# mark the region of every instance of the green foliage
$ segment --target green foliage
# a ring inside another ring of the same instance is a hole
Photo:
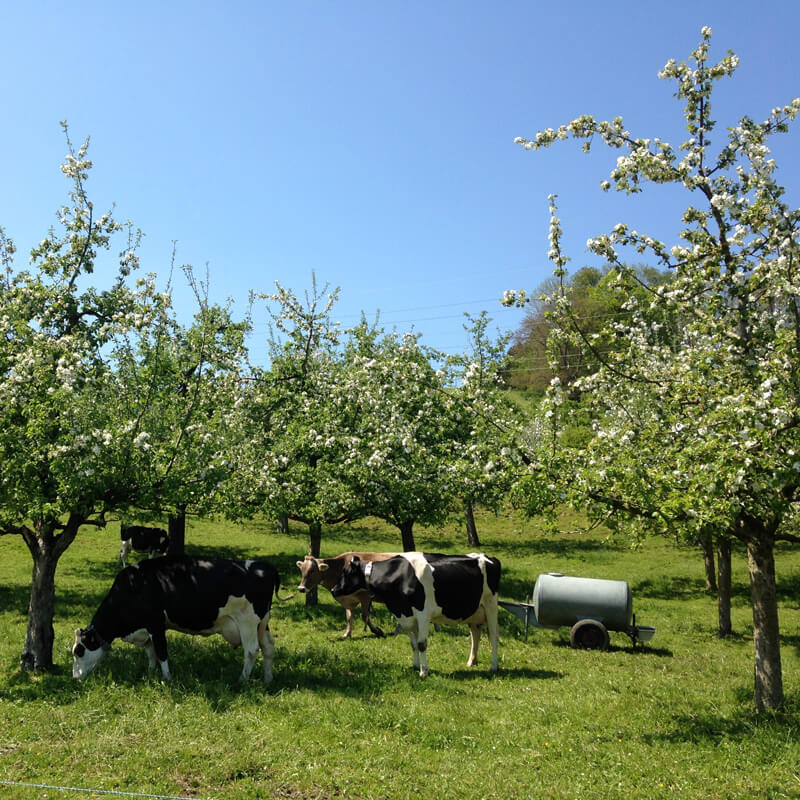
[[[234,324],[226,310],[209,306],[189,270],[188,277],[197,294],[200,309],[193,325],[185,330],[174,320],[169,293],[158,293],[153,275],[133,280],[140,234],[129,228],[126,245],[120,252],[116,278],[108,290],[84,286],[122,228],[108,212],[98,218],[84,188],[92,165],[87,156],[88,140],[76,151],[67,135],[68,155],[62,170],[71,183],[70,204],[59,209],[59,224],[30,253],[30,269],[15,271],[13,242],[0,230],[0,260],[4,268],[0,290],[0,534],[21,535],[34,561],[29,632],[21,661],[31,668],[49,668],[52,656],[53,583],[57,563],[84,523],[106,525],[106,514],[142,508],[149,512],[188,507],[203,509],[226,472],[224,417],[233,404],[246,324]]]
[[[690,537],[709,526],[732,531],[742,513],[767,522],[791,514],[798,472],[798,404],[796,270],[800,213],[783,205],[765,143],[769,135],[785,130],[800,108],[800,100],[774,112],[762,126],[745,120],[729,130],[729,142],[713,157],[707,133],[715,126],[709,115],[712,81],[732,73],[738,61],[729,54],[716,66],[707,66],[710,29],[704,29],[702,43],[694,55],[698,70],[670,61],[661,76],[678,80],[678,97],[686,100],[687,122],[694,137],[678,148],[687,154],[679,161],[675,150],[664,142],[632,138],[618,120],[603,124],[585,116],[556,132],[545,132],[522,142],[527,149],[544,147],[570,135],[590,142],[598,135],[611,147],[627,150],[610,176],[617,190],[639,192],[647,181],[679,183],[707,200],[707,210],[690,207],[685,214],[684,243],[670,248],[620,222],[611,233],[591,239],[591,247],[615,268],[608,274],[617,297],[625,298],[626,319],[606,323],[598,333],[588,337],[577,324],[574,297],[561,282],[551,301],[555,311],[551,340],[571,345],[595,360],[592,370],[576,384],[589,397],[595,428],[589,448],[568,451],[572,459],[569,482],[574,494],[599,502],[598,514],[607,513],[606,497],[623,502],[638,516],[643,511],[651,517],[650,524],[665,529],[682,526]],[[622,266],[619,250],[625,246],[648,253],[675,273],[673,281],[646,289],[635,272]],[[567,420],[563,381],[554,383],[548,402],[553,415]],[[626,345],[604,351],[599,343],[612,337]]]
[[[421,346],[416,336],[390,333],[366,322],[341,333],[329,318],[337,293],[314,287],[303,303],[282,286],[271,298],[273,322],[280,335],[273,337],[270,368],[254,371],[251,383],[243,390],[232,429],[235,457],[231,478],[224,487],[230,515],[247,516],[257,512],[276,518],[285,516],[314,526],[373,515],[392,523],[408,534],[414,524],[441,524],[466,498],[488,505],[498,505],[512,480],[514,436],[520,415],[501,393],[499,379],[506,342],[496,345],[486,334],[486,314],[473,321],[476,352],[452,360],[439,370],[432,363],[444,357]]]
[[[327,286],[319,289],[315,283],[303,301],[278,284],[276,293],[265,298],[271,303],[272,329],[269,368],[254,368],[241,393],[230,425],[232,472],[224,488],[227,514],[238,518],[260,512],[275,519],[286,516],[314,525],[349,519],[361,514],[361,500],[353,493],[345,463],[354,419],[342,411],[343,374],[339,346],[341,334],[329,317],[338,291],[329,292]]]
[[[728,129],[727,143],[714,151],[710,135],[716,124],[710,115],[713,83],[734,73],[739,60],[730,53],[717,64],[708,63],[711,29],[704,27],[691,64],[669,61],[660,76],[675,81],[690,136],[677,150],[661,139],[633,138],[619,117],[602,123],[587,115],[518,142],[531,151],[571,137],[582,140],[587,151],[596,137],[613,149],[623,151],[603,188],[638,194],[649,183],[672,183],[686,189],[693,204],[685,210],[679,243],[671,247],[622,223],[589,241],[589,248],[615,268],[614,291],[623,297],[627,317],[589,336],[583,329],[565,278],[566,257],[560,249],[561,223],[551,194],[551,256],[559,286],[552,296],[554,326],[547,341],[553,364],[564,347],[576,347],[593,365],[571,388],[586,394],[592,410],[592,438],[582,450],[559,446],[559,431],[568,420],[564,381],[557,378],[550,385],[545,414],[552,420],[551,450],[537,449],[539,480],[602,520],[612,511],[614,524],[637,537],[647,532],[680,533],[690,541],[702,535],[736,537],[747,544],[753,585],[756,708],[777,707],[783,702],[779,635],[772,560],[775,536],[785,536],[800,499],[800,384],[798,362],[800,278],[795,267],[800,256],[800,211],[786,206],[767,144],[772,135],[786,132],[800,110],[800,98],[774,110],[760,125],[747,118]],[[673,281],[641,293],[642,283],[622,261],[625,252],[648,253],[655,263],[674,272]],[[506,302],[525,301],[509,291]]]
[[[382,330],[362,324],[352,332],[345,358],[347,402],[358,425],[351,455],[352,472],[357,490],[365,500],[364,511],[401,528],[416,523],[441,524],[449,513],[455,488],[448,472],[449,457],[464,410],[455,407],[446,387],[446,375],[433,367],[431,356],[414,335],[385,334]]]
[[[0,756],[3,780],[104,790],[239,800],[274,797],[408,798],[431,795],[462,800],[552,797],[581,800],[734,797],[795,797],[800,757],[800,695],[790,693],[784,712],[757,716],[747,709],[752,669],[746,568],[739,548],[734,557],[734,637],[718,640],[713,600],[704,591],[702,564],[694,551],[651,538],[636,552],[606,532],[539,534],[539,521],[484,514],[479,519],[485,550],[503,561],[502,598],[524,601],[540,571],[629,580],[638,622],[658,628],[651,645],[633,650],[627,637],[612,632],[609,652],[572,651],[565,630],[531,630],[526,643],[521,621],[501,610],[500,673],[487,675],[487,639],[483,639],[477,668],[465,669],[470,637],[464,628],[443,629],[429,640],[430,679],[422,682],[414,672],[407,637],[374,638],[357,627],[352,641],[340,640],[345,614],[325,591],[315,609],[306,609],[299,598],[275,603],[271,627],[276,635],[275,681],[267,690],[257,678],[240,686],[241,653],[217,638],[168,634],[173,681],[164,683],[148,671],[141,649],[117,642],[97,672],[81,684],[70,677],[70,651],[75,627],[87,623],[113,579],[118,542],[115,530],[82,532],[63,559],[57,599],[55,671],[44,675],[17,672],[17,655],[25,630],[29,560],[17,537],[0,537]],[[300,525],[287,536],[274,536],[272,524],[253,522],[237,526],[192,519],[187,540],[191,552],[273,560],[287,585],[298,579],[294,562],[305,550],[305,534]],[[351,548],[354,540],[381,551],[395,546],[396,532],[372,519],[358,525],[325,529],[326,556]],[[778,549],[778,595],[786,631],[799,630],[800,552]],[[452,528],[418,528],[417,537],[425,550],[459,551],[463,533]],[[800,655],[790,632],[784,668],[791,685],[800,686]],[[38,798],[56,791],[2,786],[8,797]],[[560,528],[576,528],[583,520],[561,515]],[[390,629],[390,618],[378,608],[379,624]]]
[[[614,325],[620,328],[632,320],[634,311],[629,302],[633,295],[643,302],[648,296],[648,290],[669,282],[671,274],[643,264],[625,266],[624,272],[636,279],[623,288],[619,269],[608,264],[603,270],[592,267],[583,267],[573,274],[563,276],[563,292],[569,299],[573,324],[580,329],[582,335],[578,341],[552,335],[558,330],[555,298],[562,294],[558,278],[549,278],[531,292],[529,310],[515,335],[509,352],[508,383],[514,387],[524,387],[537,391],[545,390],[555,374],[566,387],[574,387],[577,378],[590,374],[599,365],[597,355],[603,355],[610,350],[625,348],[625,338],[611,334]],[[585,346],[585,341],[591,341],[595,352]]]
[[[0,525],[0,530],[17,532],[27,522],[53,528],[67,515],[76,515],[82,520],[124,507],[183,506],[207,497],[221,476],[223,418],[242,359],[245,323],[235,323],[226,309],[210,306],[189,269],[186,274],[197,296],[198,310],[194,323],[185,329],[174,320],[169,293],[158,293],[153,275],[132,280],[131,273],[138,268],[137,245],[140,234],[130,232],[120,256],[116,280],[109,289],[83,288],[88,276],[122,227],[107,213],[98,219],[84,187],[92,164],[87,158],[88,141],[76,151],[67,137],[70,152],[62,169],[72,183],[71,206],[60,209],[61,234],[53,230],[31,251],[30,270],[13,271],[13,242],[1,236],[5,274],[0,289]]]

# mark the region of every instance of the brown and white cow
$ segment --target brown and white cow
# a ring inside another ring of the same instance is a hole
[[[397,553],[346,552],[332,558],[321,559],[306,555],[305,560],[295,562],[301,573],[301,581],[298,587],[298,591],[305,593],[320,585],[330,590],[338,583],[344,569],[355,556],[363,562],[379,562],[395,557]],[[362,617],[365,624],[375,636],[384,637],[384,632],[378,627],[373,625],[370,619],[371,599],[369,591],[364,588],[349,594],[342,594],[334,598],[345,608],[347,625],[342,638],[351,637],[355,609],[360,605]]]

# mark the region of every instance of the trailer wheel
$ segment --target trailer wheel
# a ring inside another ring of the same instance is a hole
[[[595,620],[589,619],[583,619],[574,624],[570,631],[570,642],[572,647],[577,649],[596,650],[607,650],[609,643],[609,635],[605,626],[601,623]]]

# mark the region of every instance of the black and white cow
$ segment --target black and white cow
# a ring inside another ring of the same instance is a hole
[[[127,558],[131,551],[146,553],[151,558],[157,555],[162,555],[166,553],[169,545],[169,537],[167,531],[161,528],[151,527],[121,523],[120,528],[121,544],[118,561],[123,567],[127,566]]]
[[[426,650],[430,627],[432,623],[468,624],[471,634],[471,649],[467,666],[475,666],[482,625],[487,627],[492,649],[491,672],[498,669],[498,593],[501,570],[500,560],[475,553],[464,556],[407,552],[384,561],[364,562],[355,557],[344,568],[337,584],[332,590],[332,595],[350,595],[362,589],[368,589],[373,599],[385,604],[409,636],[413,654],[413,664],[422,678],[428,675]]]
[[[278,596],[280,580],[276,569],[270,563],[254,561],[244,562],[184,556],[144,560],[121,571],[86,629],[77,629],[73,650],[73,678],[83,679],[94,669],[117,638],[145,648],[148,655],[150,670],[160,664],[162,676],[169,680],[166,629],[201,635],[221,634],[232,646],[242,646],[244,653],[243,680],[250,676],[260,647],[264,661],[264,682],[272,681],[274,641],[268,626],[273,595]]]

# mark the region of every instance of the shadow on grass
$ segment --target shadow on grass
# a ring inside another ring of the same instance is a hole
[[[776,590],[778,601],[790,604],[797,608],[800,597],[800,572],[786,576],[778,576],[776,580]]]
[[[22,671],[16,659],[13,664],[8,665],[4,685],[0,683],[0,701],[25,702],[46,701],[58,705],[68,705],[76,701],[80,696],[79,687],[72,677],[71,666],[57,664],[50,671],[36,672]]]
[[[82,619],[86,614],[87,609],[95,609],[99,604],[107,590],[95,591],[84,591],[67,588],[57,580],[55,595],[55,614],[56,620],[67,618]],[[30,585],[16,585],[14,586],[0,586],[0,607],[3,611],[16,613],[27,619],[31,594]]]
[[[757,714],[752,706],[753,699],[752,693],[742,687],[736,692],[740,710],[728,717],[711,713],[701,713],[689,715],[679,714],[671,718],[671,729],[662,733],[641,735],[642,741],[650,745],[681,743],[698,744],[716,744],[727,739],[735,739],[740,740],[751,736],[760,729],[772,729],[785,731],[789,738],[795,740],[800,736],[800,696],[788,695],[782,709],[763,711]]]
[[[5,611],[13,611],[23,615],[27,615],[30,598],[30,587],[21,585],[11,586],[0,585],[0,607]]]
[[[662,576],[654,578],[649,578],[631,584],[631,591],[634,597],[645,597],[653,599],[670,600],[688,599],[704,597],[715,597],[714,593],[710,593],[706,588],[704,579],[685,576]],[[734,582],[731,588],[731,598],[733,605],[742,606],[750,602],[750,590],[748,585],[740,582]]]
[[[502,668],[496,673],[489,672],[487,668],[479,665],[473,668],[457,670],[445,676],[459,681],[476,680],[491,680],[495,677],[507,679],[534,680],[538,681],[545,680],[559,680],[564,678],[567,674],[548,670],[541,670],[526,668]],[[435,672],[435,668],[431,668],[431,673]]]
[[[78,702],[85,694],[97,691],[97,685],[123,687],[135,691],[148,687],[159,687],[177,703],[189,697],[203,697],[214,711],[225,712],[240,701],[243,695],[261,702],[264,696],[303,690],[357,697],[393,690],[400,668],[365,662],[354,653],[333,654],[325,647],[308,647],[288,652],[278,649],[273,665],[274,677],[270,685],[263,684],[263,663],[260,654],[248,681],[241,681],[242,652],[221,641],[210,646],[202,646],[188,637],[184,640],[169,640],[170,681],[163,681],[159,670],[149,671],[144,650],[128,645],[115,645],[95,671],[83,681],[73,680],[70,665],[57,665],[52,671],[35,673],[24,672],[9,663],[5,679],[0,685],[0,701],[21,702],[46,702],[53,705],[66,706]]]
[[[582,538],[580,536],[552,538],[538,536],[516,542],[505,540],[499,546],[486,543],[477,549],[489,555],[498,557],[502,561],[517,558],[532,558],[539,557],[580,559],[581,556],[600,553],[613,553],[625,549],[611,542]],[[468,552],[476,550],[469,547],[465,538],[463,543],[454,542],[452,538],[437,538],[425,535],[425,552]]]
[[[618,653],[625,653],[635,657],[666,658],[674,658],[674,652],[667,648],[654,647],[649,644],[640,644],[635,646],[631,644],[624,646],[615,645],[612,641],[604,652],[609,654]],[[569,641],[565,640],[553,640],[551,645],[558,648],[573,649]],[[620,638],[624,634],[619,634]]]

